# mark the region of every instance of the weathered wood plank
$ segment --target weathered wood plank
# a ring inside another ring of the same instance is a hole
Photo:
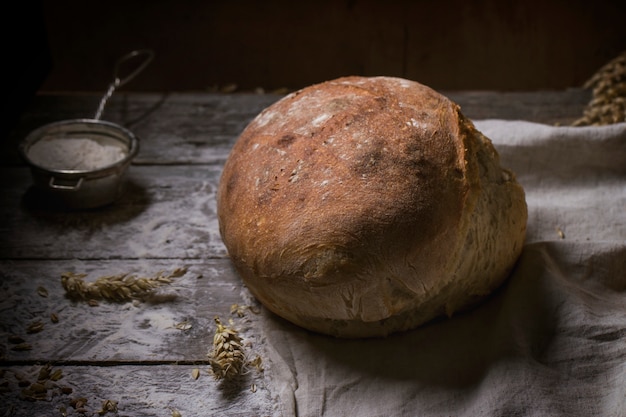
[[[0,259],[65,259],[162,258],[199,259],[227,256],[219,234],[216,212],[215,193],[222,167],[217,165],[178,166],[132,166],[129,171],[126,191],[122,198],[110,206],[95,210],[70,212],[56,209],[32,188],[29,170],[24,167],[0,168],[3,202],[0,206]]]
[[[206,362],[215,329],[214,317],[219,316],[225,324],[232,318],[233,324],[250,343],[250,353],[254,351],[257,335],[255,325],[260,307],[245,288],[227,259],[201,261],[161,260],[145,259],[133,261],[92,261],[72,260],[50,261],[0,261],[0,335],[0,363],[40,363],[66,361],[99,364],[104,363],[149,362]],[[118,303],[100,300],[98,306],[91,306],[87,301],[69,299],[61,283],[61,274],[68,271],[87,274],[86,281],[93,281],[99,277],[128,273],[144,277],[154,276],[161,271],[168,273],[179,267],[187,267],[187,273],[155,291],[148,299]],[[230,312],[233,304],[244,307],[243,318]],[[41,331],[28,332],[30,324],[41,322]],[[30,350],[21,350],[21,342],[30,346]],[[59,318],[57,323],[50,320],[53,313]]]
[[[281,97],[276,95],[167,94],[133,94],[114,96],[108,103],[102,119],[123,125],[139,137],[141,145],[139,154],[134,161],[139,164],[206,163],[223,162],[234,142],[249,121],[263,109]],[[17,155],[17,143],[32,130],[49,122],[86,117],[91,118],[98,104],[99,96],[83,95],[52,96],[45,95],[36,97],[30,108],[5,144],[1,144],[5,149],[0,160],[3,164],[18,164],[22,162]]]
[[[175,409],[184,416],[207,415],[274,415],[270,379],[253,367],[234,385],[219,384],[210,374],[206,355],[211,346],[214,329],[213,318],[219,315],[225,322],[230,316],[243,337],[249,357],[253,358],[262,351],[255,324],[258,318],[251,310],[246,310],[243,318],[230,314],[232,303],[258,308],[233,272],[227,260],[192,261],[185,263],[189,271],[148,301],[121,304],[102,302],[97,306],[67,299],[58,279],[62,271],[84,272],[94,277],[122,272],[135,272],[141,275],[148,275],[180,266],[179,260],[103,261],[18,261],[0,262],[1,301],[0,306],[0,327],[2,335],[2,357],[0,364],[0,412],[13,416],[60,415],[62,406],[73,416],[72,400],[86,398],[87,415],[95,415],[105,399],[118,402],[118,415],[141,416],[170,416]],[[62,379],[44,383],[46,390],[42,399],[34,401],[28,390],[36,380],[42,367],[49,363],[52,371],[61,370]],[[10,335],[22,337],[33,349],[26,351],[12,351],[14,344],[8,341]],[[41,319],[45,327],[39,333],[26,333],[28,324]],[[60,319],[53,324],[49,318],[53,311]],[[192,376],[193,369],[199,369],[200,375],[196,381]],[[45,288],[47,296],[41,296],[39,288]],[[189,325],[181,328],[175,328],[180,322]]]
[[[579,89],[570,89],[562,91],[512,92],[477,91],[449,92],[443,94],[459,104],[463,113],[468,117],[474,120],[489,119],[522,120],[553,125],[557,124],[564,125],[569,125],[575,120],[582,116],[584,108],[591,99],[591,91]]]
[[[278,95],[181,93],[175,94],[120,94],[109,100],[103,119],[126,126],[141,138],[141,150],[135,162],[139,164],[205,163],[223,162],[234,142],[249,121],[263,109],[282,97]],[[581,116],[584,107],[590,99],[590,93],[584,90],[574,89],[563,91],[519,92],[442,92],[460,105],[464,114],[473,119],[497,118],[502,119],[519,119],[551,124],[568,124]],[[32,130],[46,123],[61,120],[92,116],[98,104],[100,97],[96,95],[38,95],[26,114],[7,140],[0,144],[2,149],[1,164],[21,164],[16,151],[18,141]]]
[[[62,409],[69,415],[82,415],[93,416],[102,415],[139,417],[172,416],[175,410],[183,417],[200,416],[268,416],[279,415],[272,404],[272,393],[265,375],[254,370],[247,374],[237,385],[227,387],[214,380],[207,372],[206,366],[184,365],[157,365],[149,366],[131,365],[102,367],[84,365],[62,366],[52,365],[51,369],[63,373],[59,381],[48,381],[44,386],[48,388],[42,395],[42,400],[29,400],[28,388],[37,378],[43,364],[23,366],[2,366],[0,380],[0,415],[16,417],[51,416],[62,416]],[[116,401],[118,413],[98,414],[105,400]],[[87,401],[81,406],[85,413],[78,413],[75,400],[83,398]],[[200,369],[200,377],[196,380],[191,377],[193,369]]]

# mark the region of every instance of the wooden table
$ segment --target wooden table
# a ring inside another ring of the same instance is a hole
[[[107,400],[117,403],[117,411],[107,415],[149,416],[274,415],[270,363],[263,372],[253,367],[237,386],[226,387],[210,375],[207,355],[212,344],[216,316],[238,328],[246,341],[249,357],[256,357],[263,342],[263,336],[254,331],[259,308],[234,273],[218,232],[215,195],[223,163],[240,132],[257,113],[281,97],[276,95],[236,94],[115,94],[102,118],[125,126],[141,138],[141,149],[129,171],[125,195],[113,205],[96,210],[67,212],[49,206],[32,190],[30,172],[17,155],[17,143],[34,128],[53,121],[92,116],[101,96],[86,94],[38,95],[11,135],[2,142],[1,167],[2,198],[0,206],[0,416],[97,415]],[[549,92],[513,93],[475,92],[446,92],[470,118],[522,119],[552,124],[568,124],[580,116],[591,95],[583,90]],[[61,283],[62,272],[87,273],[87,281],[106,275],[129,273],[148,277],[186,267],[186,273],[160,289],[152,297],[131,302],[91,302],[68,299]],[[234,304],[245,307],[242,318],[230,311]],[[41,369],[52,371],[37,383]],[[194,378],[194,369],[200,370],[199,378]]]

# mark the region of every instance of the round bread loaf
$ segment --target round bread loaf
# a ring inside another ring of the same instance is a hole
[[[422,84],[394,77],[344,77],[305,88],[286,96],[260,113],[243,131],[226,161],[218,190],[217,203],[220,232],[234,266],[253,295],[269,310],[306,329],[341,337],[373,337],[413,328],[430,320],[472,306],[498,287],[506,278],[520,254],[525,236],[527,213],[524,192],[511,173],[499,166],[499,157],[490,140],[477,131],[455,103]]]

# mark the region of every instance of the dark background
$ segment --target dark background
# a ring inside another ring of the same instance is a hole
[[[518,91],[559,90],[580,86],[600,67],[626,49],[626,0],[317,0],[313,1],[279,0],[25,0],[4,5],[2,26],[4,89],[0,125],[4,133],[10,130],[35,93],[82,92],[103,93],[112,79],[115,61],[132,49],[153,49],[157,57],[146,70],[118,91],[184,92],[285,91],[346,75],[391,75],[415,80],[441,91],[464,90]]]
[[[48,91],[66,90],[99,91],[106,89],[116,58],[134,48],[152,48],[156,53],[155,61],[143,74],[124,88],[128,90],[159,91],[205,91],[235,83],[240,90],[285,88],[293,89],[344,75],[395,75],[415,80],[440,90],[526,90],[559,89],[579,86],[598,68],[626,48],[626,1],[536,0],[413,0],[327,0],[305,1],[281,0],[178,0],[124,1],[44,0],[41,5],[53,66],[41,88]]]

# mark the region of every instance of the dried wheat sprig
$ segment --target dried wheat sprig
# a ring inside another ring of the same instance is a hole
[[[173,278],[180,277],[186,273],[186,268],[178,268],[168,275],[166,275],[161,272],[153,277],[140,277],[128,274],[121,274],[109,276],[103,276],[98,278],[92,282],[85,281],[87,274],[81,274],[70,272],[66,272],[61,275],[61,282],[68,296],[72,298],[87,300],[96,300],[100,299],[119,302],[124,301],[129,301],[144,297],[159,287],[171,283]]]
[[[622,122],[626,121],[626,51],[625,51],[599,69],[584,85],[583,88],[588,89],[592,89],[592,99],[583,111],[583,116],[572,123],[576,126],[604,125]]]
[[[238,334],[237,330],[227,326],[223,325],[217,316],[215,322],[217,326],[213,341],[213,349],[208,355],[212,371],[214,376],[217,380],[221,379],[230,380],[236,377],[242,373],[245,362],[245,355],[241,337]]]
[[[611,80],[615,81],[619,81],[624,79],[626,68],[626,51],[623,52],[598,69],[589,80],[584,83],[583,88],[590,89],[599,87],[603,88],[606,83]]]

